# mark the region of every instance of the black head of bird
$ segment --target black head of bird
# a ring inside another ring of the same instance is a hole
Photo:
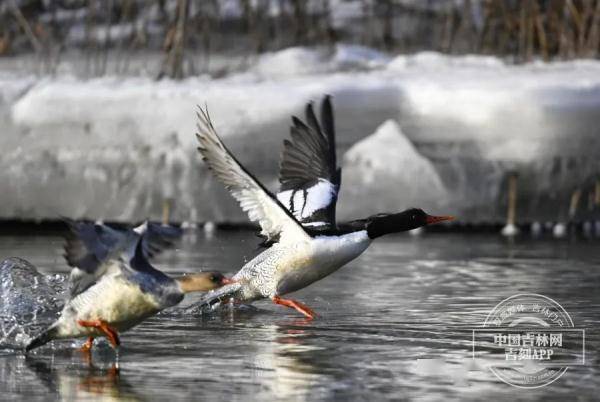
[[[455,219],[451,216],[434,216],[426,214],[422,209],[412,208],[399,213],[395,213],[391,214],[387,213],[374,215],[368,218],[368,222],[366,226],[369,237],[373,239],[388,234],[406,231],[432,224],[444,221],[449,221]]]

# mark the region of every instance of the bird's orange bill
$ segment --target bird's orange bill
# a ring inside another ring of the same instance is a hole
[[[444,221],[450,221],[454,220],[454,217],[452,216],[435,216],[427,215],[426,220],[426,224],[432,224]]]

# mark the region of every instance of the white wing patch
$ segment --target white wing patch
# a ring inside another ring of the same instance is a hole
[[[306,189],[293,189],[280,192],[277,196],[278,200],[291,211],[296,219],[303,221],[311,217],[317,211],[327,208],[335,201],[337,193],[336,186],[327,180],[320,178],[316,184]],[[311,226],[316,226],[314,222]],[[305,227],[308,224],[304,223]]]
[[[335,186],[327,180],[320,178],[318,183],[307,190],[308,194],[306,203],[301,212],[303,217],[312,215],[316,211],[323,209],[329,206],[336,196]]]

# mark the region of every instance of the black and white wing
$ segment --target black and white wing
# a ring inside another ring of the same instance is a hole
[[[279,180],[281,185],[277,198],[294,216],[303,226],[313,229],[322,229],[335,228],[336,224],[335,216],[337,198],[341,182],[341,169],[337,167],[335,143],[335,135],[333,113],[330,96],[326,96],[322,103],[320,124],[316,117],[311,102],[306,107],[306,123],[296,117],[292,117],[291,140],[285,140],[281,159]]]
[[[97,279],[105,273],[106,265],[104,264],[114,250],[119,247],[125,241],[127,236],[125,232],[119,231],[106,226],[88,222],[78,222],[66,220],[70,230],[66,238],[66,242],[64,248],[65,253],[64,256],[69,266],[73,267],[70,276],[70,289],[71,297],[75,296],[83,291],[93,284]]]
[[[215,130],[207,110],[199,108],[198,117],[198,130],[197,137],[200,144],[198,148],[205,162],[219,180],[223,183],[240,205],[243,210],[247,212],[250,220],[258,222],[261,227],[261,233],[269,241],[277,240],[282,243],[306,240],[310,237],[291,213],[238,162],[224,145]]]

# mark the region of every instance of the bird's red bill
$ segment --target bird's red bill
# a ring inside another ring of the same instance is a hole
[[[228,278],[223,278],[221,281],[222,285],[225,285],[234,283],[236,282],[232,279]]]

